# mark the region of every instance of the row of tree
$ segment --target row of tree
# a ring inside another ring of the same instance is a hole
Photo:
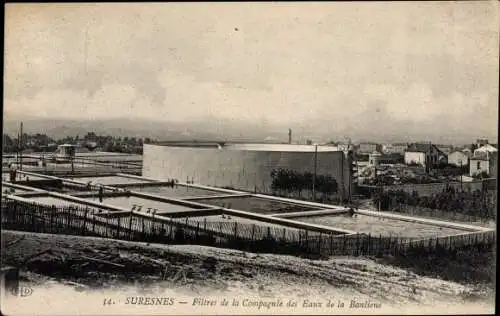
[[[137,153],[142,153],[142,144],[151,142],[151,139],[147,138],[126,137],[115,137],[107,135],[96,135],[92,131],[81,137],[78,135],[74,137],[72,135],[57,139],[52,138],[44,134],[30,134],[24,133],[22,136],[22,147],[18,138],[11,137],[7,134],[3,134],[3,138],[2,149],[4,153],[13,153],[18,152],[21,148],[24,150],[31,150],[36,152],[53,151],[57,148],[58,145],[68,143],[82,146],[90,150],[97,150],[112,152]]]
[[[488,218],[496,218],[496,195],[485,190],[465,191],[458,190],[452,187],[448,187],[441,192],[428,196],[421,196],[415,191],[411,194],[402,190],[379,192],[374,198],[374,202],[379,203],[381,210],[392,211],[398,208],[402,205],[407,205],[447,211]]]
[[[315,191],[322,194],[325,196],[336,194],[338,190],[338,185],[336,179],[328,175],[318,175],[314,176],[311,172],[298,172],[293,170],[280,168],[272,170],[271,174],[272,180],[272,190],[277,191],[291,193],[297,193],[300,197],[303,191],[312,191],[314,183]]]

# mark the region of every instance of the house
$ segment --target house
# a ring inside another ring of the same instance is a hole
[[[448,155],[448,164],[454,165],[457,166],[465,166],[469,164],[469,159],[472,155],[470,151],[468,153],[467,151],[455,150]]]
[[[380,164],[400,164],[404,163],[404,152],[403,154],[399,153],[393,153],[389,154],[382,154],[379,158],[378,160]]]
[[[405,153],[405,164],[409,165],[413,164],[417,164],[423,166],[427,170],[431,169],[435,167],[441,163],[447,163],[447,156],[436,146],[431,143],[413,143],[408,148]]]
[[[460,150],[463,152],[470,156],[472,156],[473,152],[473,150],[468,146],[467,146],[462,149]]]
[[[483,156],[487,153],[491,153],[499,151],[498,150],[496,147],[490,144],[486,144],[474,150],[474,156]]]
[[[383,145],[382,149],[383,153],[388,154],[404,154],[404,153],[407,149],[409,147],[408,143],[393,143],[391,144],[387,144]]]
[[[338,142],[337,147],[340,151],[346,151],[351,150],[353,146],[351,144],[339,143]]]
[[[356,150],[360,153],[365,153],[367,154],[372,153],[379,150],[380,145],[379,145],[375,143],[371,143],[365,142],[367,143],[360,143],[358,146],[358,150]]]
[[[484,173],[490,177],[494,177],[496,178],[498,170],[497,168],[498,162],[498,152],[487,152],[484,154],[479,153],[470,158],[469,170],[469,174],[471,177],[480,175],[480,174]]]
[[[488,139],[484,138],[481,138],[477,139],[475,144],[479,146],[477,147],[480,147],[488,144],[489,143]]]
[[[448,155],[453,151],[454,147],[453,145],[436,145],[438,149],[444,153],[444,154]]]

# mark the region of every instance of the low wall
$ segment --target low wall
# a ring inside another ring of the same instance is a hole
[[[462,222],[472,222],[485,221],[489,219],[482,218],[478,216],[473,216],[457,212],[429,208],[404,204],[397,205],[397,211],[394,213],[400,213],[407,214],[411,216],[416,216],[433,218],[437,218],[451,221]]]
[[[463,189],[465,191],[471,190],[472,191],[479,190],[483,189],[483,181],[477,181],[475,182],[462,182],[464,183],[456,182],[439,183],[419,184],[411,184],[391,185],[387,185],[382,187],[384,191],[393,191],[402,190],[406,192],[411,194],[415,191],[421,196],[430,196],[434,194],[440,193],[448,187],[452,187],[457,190]]]

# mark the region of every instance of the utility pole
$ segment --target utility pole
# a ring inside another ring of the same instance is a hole
[[[19,164],[20,160],[19,162],[20,146],[21,142],[20,141],[20,134],[18,130],[17,138],[16,155],[16,170],[19,166]]]
[[[21,122],[20,125],[20,149],[19,147],[20,153],[20,164],[19,166],[21,171],[23,165],[22,158],[24,146],[23,137],[23,122]]]
[[[347,161],[349,165],[348,168],[349,166],[348,172],[349,170],[349,183],[348,181],[349,189],[348,187],[349,198],[348,198],[350,205],[352,202],[352,194],[353,178],[353,174],[352,169],[353,169],[351,157],[352,157],[351,152],[351,140],[349,136],[348,140],[347,155]]]
[[[312,183],[312,187],[313,201],[316,201],[316,187],[315,189],[316,183],[317,163],[317,143],[315,146],[314,163],[314,169]]]
[[[460,166],[460,184],[461,190],[463,193],[463,171],[462,173],[463,168],[462,164],[462,160],[461,159],[459,160]]]

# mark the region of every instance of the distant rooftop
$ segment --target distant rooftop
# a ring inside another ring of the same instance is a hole
[[[420,152],[425,153],[431,151],[431,150],[433,147],[438,150],[441,151],[437,146],[429,142],[423,142],[419,143],[415,143],[411,144],[407,150],[407,152]]]
[[[156,142],[151,145],[178,147],[214,148],[218,148],[228,150],[262,151],[272,151],[295,152],[313,152],[316,150],[319,152],[333,152],[340,151],[338,147],[335,146],[315,145],[287,144],[271,143],[250,143],[228,142],[204,141],[178,142],[173,141],[169,142]]]

